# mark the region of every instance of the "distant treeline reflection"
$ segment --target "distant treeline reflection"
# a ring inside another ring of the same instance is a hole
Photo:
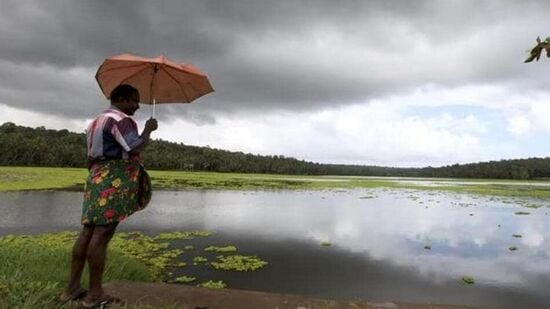
[[[277,155],[263,156],[188,145],[160,140],[154,140],[144,153],[145,164],[149,169],[198,171],[286,174],[319,175],[385,176],[434,177],[467,178],[520,179],[550,178],[550,158],[536,158],[496,161],[439,167],[411,168],[403,168],[315,163]],[[0,165],[5,166],[85,167],[86,150],[84,133],[74,133],[67,130],[48,130],[43,127],[34,128],[19,126],[9,122],[0,125]]]

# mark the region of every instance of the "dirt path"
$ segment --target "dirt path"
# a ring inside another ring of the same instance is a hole
[[[182,285],[159,283],[125,282],[114,282],[104,285],[107,293],[120,298],[127,304],[148,305],[157,308],[165,307],[170,308],[199,309],[212,309],[225,308],[229,309],[258,308],[276,308],[309,309],[320,308],[324,309],[343,308],[351,308],[404,309],[432,308],[437,309],[448,309],[471,308],[460,306],[424,304],[382,303],[375,303],[364,301],[339,301],[286,294],[279,294],[253,291],[230,289],[208,289]]]

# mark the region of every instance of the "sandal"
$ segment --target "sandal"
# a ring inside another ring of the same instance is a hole
[[[60,305],[63,305],[71,301],[74,301],[82,298],[85,297],[88,291],[82,288],[79,288],[67,295],[65,291],[59,298]]]
[[[109,304],[122,302],[119,298],[117,298],[109,295],[105,295],[92,302],[90,302],[82,301],[81,306],[82,304],[82,308],[98,308],[102,309],[106,308]]]

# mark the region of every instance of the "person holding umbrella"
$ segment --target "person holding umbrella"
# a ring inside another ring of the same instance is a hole
[[[58,298],[64,303],[84,297],[82,304],[84,308],[95,308],[118,300],[103,291],[102,282],[107,247],[119,223],[135,212],[146,207],[151,198],[151,184],[150,179],[141,162],[140,154],[145,148],[150,140],[151,133],[157,129],[158,123],[154,116],[156,103],[189,103],[201,96],[214,91],[206,75],[192,65],[171,61],[163,55],[152,58],[141,57],[130,54],[122,54],[105,59],[95,75],[103,94],[111,101],[111,106],[92,121],[87,130],[88,167],[89,171],[84,194],[83,209],[81,221],[83,228],[73,247],[70,277],[67,289]],[[137,125],[131,117],[139,108],[140,103],[153,104],[153,117],[146,121],[144,131],[139,135]],[[87,260],[90,271],[90,288],[89,292],[80,287],[82,271]]]
[[[87,130],[88,163],[89,175],[86,182],[81,223],[84,228],[73,246],[71,269],[68,287],[60,297],[62,303],[84,297],[82,307],[93,308],[118,300],[104,292],[102,288],[102,278],[104,270],[107,247],[119,223],[135,212],[146,207],[151,197],[150,180],[141,163],[140,154],[145,148],[150,140],[150,134],[158,128],[157,119],[149,118],[142,133],[138,134],[137,125],[131,117],[139,108],[140,97],[137,88],[124,84],[114,88],[110,95],[111,106],[93,120]],[[90,284],[89,293],[80,287],[81,276],[86,260],[89,266]]]

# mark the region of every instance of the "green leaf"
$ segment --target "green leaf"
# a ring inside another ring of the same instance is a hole
[[[462,281],[467,284],[474,284],[475,282],[474,278],[473,277],[465,276],[463,278],[462,276]]]

